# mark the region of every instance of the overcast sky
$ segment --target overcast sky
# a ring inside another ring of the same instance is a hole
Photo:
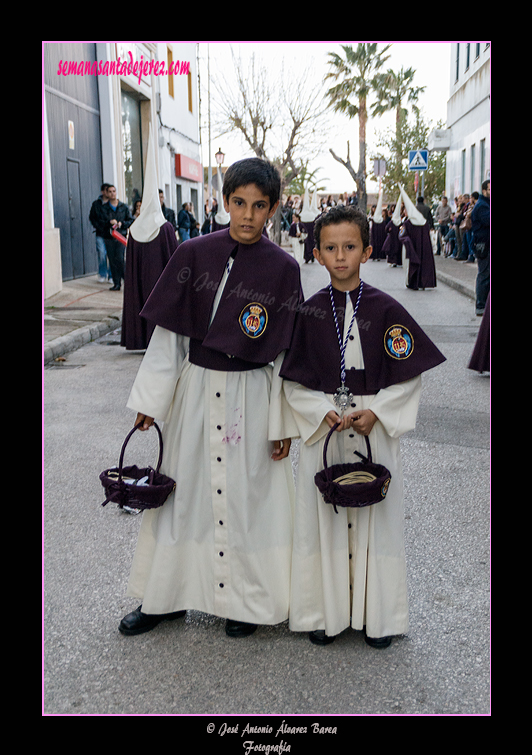
[[[209,56],[211,75],[231,77],[233,68],[231,46],[244,62],[253,54],[262,61],[269,72],[275,76],[284,61],[284,71],[291,71],[291,76],[296,77],[305,69],[319,86],[326,72],[331,70],[327,63],[327,53],[334,52],[343,55],[342,44],[355,45],[359,42],[270,42],[234,41],[230,42],[200,42],[199,49],[202,93],[202,124],[206,124],[207,110],[206,84],[207,80],[207,52]],[[446,121],[447,105],[450,88],[450,64],[451,42],[384,42],[379,42],[379,50],[387,44],[392,44],[384,69],[391,68],[395,71],[412,67],[416,72],[413,83],[415,87],[425,86],[426,90],[420,97],[419,104],[425,116],[435,127],[438,120]],[[330,118],[331,126],[324,150],[310,167],[320,169],[318,176],[328,192],[334,193],[354,190],[355,185],[346,168],[334,160],[328,151],[329,147],[345,160],[347,153],[347,139],[351,146],[351,160],[356,169],[358,162],[358,119],[350,120],[339,114],[332,114]],[[228,165],[240,158],[251,154],[240,139],[224,135],[211,144],[212,162],[215,166],[214,154],[220,147],[226,155],[224,165]],[[368,148],[367,171],[371,168],[369,157],[372,147],[376,146],[376,132],[383,132],[394,125],[395,114],[390,114],[378,119],[370,121],[367,134]],[[204,164],[208,165],[208,151],[207,130],[202,131]],[[368,191],[375,191],[377,186],[368,182]],[[217,137],[212,131],[212,140]]]

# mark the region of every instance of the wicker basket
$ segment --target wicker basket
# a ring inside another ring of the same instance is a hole
[[[163,454],[163,444],[161,430],[154,421],[153,425],[157,431],[159,439],[159,453],[157,465],[155,469],[151,467],[139,468],[135,465],[124,467],[123,463],[125,448],[132,435],[143,424],[139,422],[127,436],[123,444],[119,460],[119,466],[108,469],[100,474],[100,480],[105,490],[107,497],[102,506],[111,501],[116,502],[121,509],[125,507],[140,511],[162,506],[175,487],[175,481],[159,472]]]
[[[325,502],[332,505],[337,514],[337,506],[344,507],[365,507],[382,501],[386,496],[392,475],[387,468],[382,465],[373,463],[369,438],[365,436],[367,452],[367,458],[355,450],[362,462],[337,464],[330,467],[327,466],[327,450],[330,439],[339,424],[335,424],[329,432],[324,445],[323,454],[324,469],[315,475],[315,483],[322,495]]]

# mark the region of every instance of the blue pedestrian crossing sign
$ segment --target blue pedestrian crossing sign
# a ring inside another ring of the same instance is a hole
[[[410,150],[408,160],[408,169],[411,171],[422,171],[428,169],[428,150],[422,149],[418,149],[416,150]]]

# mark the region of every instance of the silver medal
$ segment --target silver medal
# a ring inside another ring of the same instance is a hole
[[[343,385],[337,389],[334,395],[333,399],[335,404],[342,414],[346,409],[353,401],[354,397],[347,386]]]

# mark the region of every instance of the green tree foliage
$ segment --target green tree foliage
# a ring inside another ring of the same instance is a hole
[[[416,196],[415,185],[415,179],[416,173],[408,169],[408,154],[411,149],[427,149],[428,137],[433,128],[418,111],[412,124],[408,120],[406,112],[402,113],[396,124],[395,130],[389,129],[379,136],[378,146],[379,152],[373,155],[371,159],[384,158],[387,164],[386,174],[382,180],[383,190],[390,201],[395,202],[399,184],[403,185],[407,193],[413,200]],[[429,154],[428,170],[424,171],[424,198],[427,205],[439,200],[445,189],[445,172],[446,158],[445,153],[434,152]],[[420,172],[417,195],[421,194],[422,177]],[[439,122],[436,128],[445,128],[443,124]]]

